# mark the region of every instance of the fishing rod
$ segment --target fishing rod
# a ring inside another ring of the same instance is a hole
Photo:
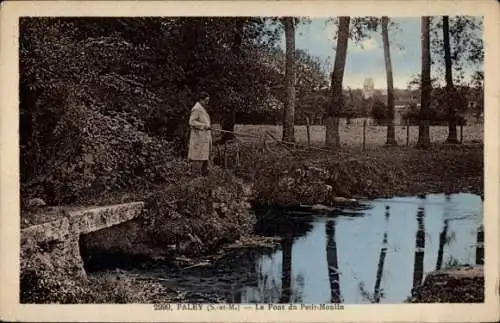
[[[293,145],[293,146],[316,150],[331,153],[339,153],[336,151],[330,150],[317,147],[311,146],[300,145],[296,143],[280,140],[275,137],[268,131],[266,131],[266,134],[278,143],[283,144]],[[254,138],[264,140],[266,139],[266,137],[241,133],[226,130],[218,129],[211,128],[212,131],[216,131],[226,133],[230,133],[238,136]],[[284,146],[287,148],[289,147]]]

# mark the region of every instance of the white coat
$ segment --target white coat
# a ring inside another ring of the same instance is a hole
[[[212,143],[211,131],[207,129],[211,126],[211,123],[209,115],[203,106],[198,101],[192,109],[189,120],[190,132],[188,156],[188,160],[209,160]]]

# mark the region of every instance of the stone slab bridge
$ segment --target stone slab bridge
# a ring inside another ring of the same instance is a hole
[[[142,212],[144,208],[144,202],[135,202],[123,204],[88,208],[59,208],[57,211],[51,210],[45,212],[42,210],[35,216],[39,219],[49,218],[49,220],[42,223],[31,225],[21,229],[21,251],[22,255],[31,248],[36,247],[41,248],[51,257],[62,257],[78,276],[86,276],[80,251],[79,241],[81,235],[108,228],[131,220],[138,217]]]

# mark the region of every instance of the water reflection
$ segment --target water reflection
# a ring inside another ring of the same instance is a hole
[[[291,220],[285,217],[276,215],[267,221],[261,221],[267,235],[277,234],[283,237],[280,248],[271,254],[260,257],[254,267],[258,274],[255,283],[243,286],[241,293],[241,303],[257,302],[348,303],[402,303],[411,293],[413,288],[421,283],[429,272],[455,265],[482,263],[484,256],[484,235],[482,227],[482,202],[479,196],[468,194],[458,194],[446,196],[442,194],[432,194],[425,197],[410,197],[375,200],[369,203],[369,207],[359,210],[346,210],[345,214],[339,211],[329,217],[324,216]],[[372,293],[367,291],[366,286],[373,286]]]
[[[482,224],[481,224],[478,229],[477,233],[476,252],[476,264],[480,265],[484,264],[484,229]]]
[[[331,296],[330,297],[331,303],[340,303],[341,299],[339,279],[339,269],[337,251],[337,247],[335,239],[335,226],[336,222],[332,220],[326,222],[325,231],[327,239],[326,249],[326,253],[328,270],[328,274],[330,285]]]
[[[388,243],[388,236],[387,227],[388,229],[387,223],[390,217],[390,208],[387,204],[385,207],[385,221],[386,223],[384,233],[381,250],[380,251],[379,262],[378,260],[376,279],[374,288],[374,292],[373,303],[379,303],[382,296],[380,286],[383,274],[385,259],[387,251]]]
[[[298,274],[294,280],[295,284],[293,289],[295,292],[294,296],[292,301],[296,303],[303,303],[305,282],[304,277],[302,274]]]
[[[436,270],[440,270],[442,266],[443,256],[444,250],[444,246],[447,241],[447,235],[449,224],[448,225],[449,220],[446,219],[442,222],[444,222],[443,229],[439,237],[439,248],[438,253],[436,266]]]
[[[285,234],[284,238],[281,243],[282,249],[282,258],[283,256],[281,277],[282,283],[282,288],[281,292],[280,303],[289,303],[291,294],[291,286],[292,264],[292,250],[293,236],[290,234]]]
[[[425,213],[423,207],[419,207],[417,213],[417,218],[418,228],[416,233],[415,242],[415,250],[414,267],[413,284],[413,288],[417,287],[422,281],[424,270],[424,265],[425,243],[425,228],[424,221]]]

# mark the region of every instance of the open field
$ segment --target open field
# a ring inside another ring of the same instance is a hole
[[[363,139],[363,127],[359,125],[352,125],[348,127],[340,125],[340,138],[342,145],[352,147],[361,147]],[[257,136],[265,136],[266,131],[270,131],[276,138],[281,139],[282,135],[282,126],[268,125],[235,125],[235,132]],[[386,138],[386,134],[387,128],[384,126],[366,126],[366,147],[374,147],[384,145]],[[463,127],[463,143],[483,143],[483,124],[474,124]],[[441,143],[445,141],[448,134],[448,130],[447,126],[431,126],[430,131],[431,143]],[[316,145],[323,145],[325,136],[325,126],[315,125],[310,127],[311,144]],[[307,143],[307,139],[306,126],[295,126],[295,138],[298,143]],[[406,126],[396,126],[396,139],[399,145],[406,145],[406,139],[407,133]],[[415,145],[418,139],[418,126],[410,126],[409,139],[409,145]],[[239,137],[242,141],[255,140],[257,138]],[[457,127],[458,138],[460,141],[460,127]],[[273,141],[268,137],[267,141]]]

